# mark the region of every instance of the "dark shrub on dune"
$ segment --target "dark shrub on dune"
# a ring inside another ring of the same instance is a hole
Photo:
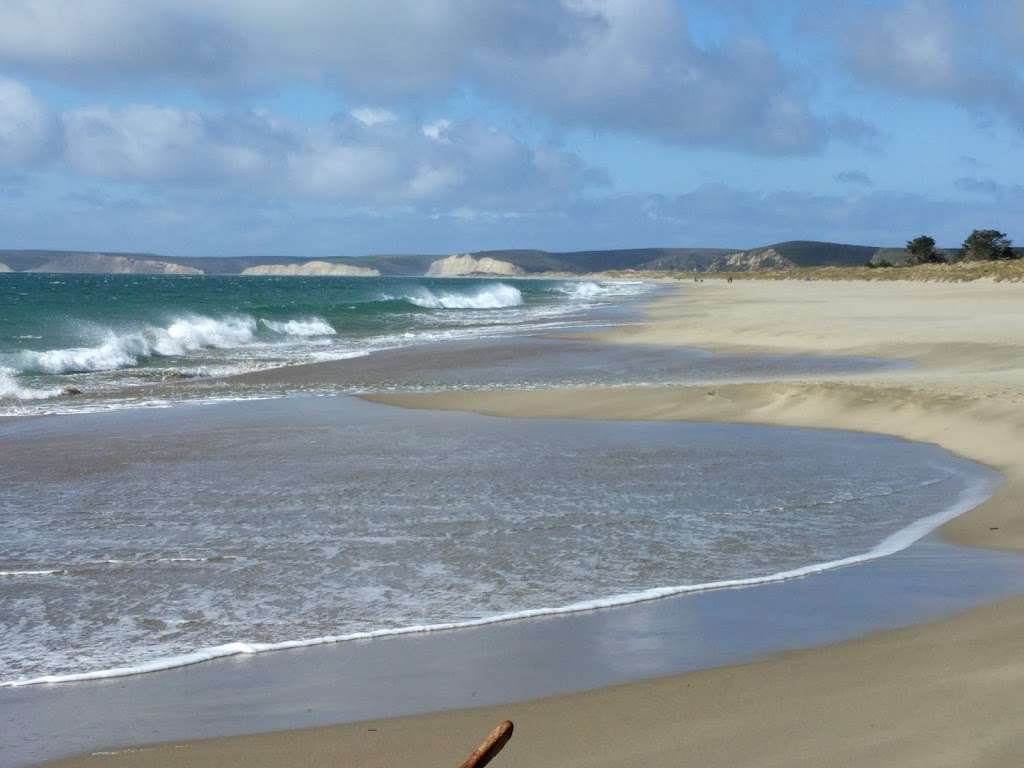
[[[967,261],[981,261],[1004,260],[1021,258],[1021,254],[1013,250],[1011,240],[1003,233],[993,229],[979,230],[975,229],[963,243],[960,253],[960,259]]]

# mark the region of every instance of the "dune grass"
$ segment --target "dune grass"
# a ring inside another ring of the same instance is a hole
[[[704,279],[726,279],[730,277],[739,280],[851,280],[886,281],[966,282],[983,279],[993,280],[997,282],[1009,281],[1013,282],[1024,281],[1024,259],[1008,261],[980,261],[877,268],[859,267],[800,267],[784,269],[728,273],[705,273],[698,276]],[[674,275],[681,280],[693,280],[693,275],[688,273]]]

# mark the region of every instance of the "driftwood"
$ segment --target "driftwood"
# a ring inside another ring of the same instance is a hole
[[[499,724],[462,764],[460,768],[484,768],[502,749],[511,737],[514,727],[511,721],[506,720]]]

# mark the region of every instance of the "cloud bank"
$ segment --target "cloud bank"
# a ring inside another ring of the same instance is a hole
[[[553,146],[531,146],[488,124],[472,119],[419,124],[377,108],[361,107],[321,124],[308,125],[264,112],[221,113],[144,104],[120,107],[90,106],[58,112],[50,110],[20,82],[3,78],[0,82],[0,164],[10,170],[54,169],[85,178],[153,186],[210,187],[244,196],[271,199],[304,198],[366,204],[444,204],[471,199],[482,207],[507,206],[530,209],[607,182],[604,173],[588,166],[576,155]]]
[[[948,0],[904,0],[891,4],[870,5],[841,15],[841,27],[833,32],[841,47],[843,63],[853,75],[868,83],[897,94],[947,102],[977,112],[1002,116],[1019,130],[1024,130],[1024,79],[1021,72],[1024,56],[1020,41],[1024,26],[1024,3],[1019,0],[995,0],[983,3],[954,4]]]
[[[716,45],[697,45],[681,4],[674,0],[434,0],[392,0],[385,13],[379,2],[310,0],[299,5],[268,0],[98,0],[74,4],[59,0],[22,0],[0,5],[0,68],[86,87],[110,83],[176,85],[205,91],[262,90],[297,81],[334,86],[348,98],[382,104],[447,95],[466,85],[563,124],[629,132],[679,144],[723,147],[764,154],[816,152],[832,138],[861,141],[874,130],[864,122],[839,115],[819,115],[810,107],[805,85],[764,39],[746,34]]]
[[[893,244],[924,231],[956,243],[975,225],[1009,229],[1024,216],[1019,181],[1024,108],[1023,0],[958,3],[948,0],[855,0],[837,7],[807,0],[720,2],[708,0],[316,0],[12,0],[0,3],[0,225],[8,247],[126,248],[198,253],[303,252],[323,255],[385,250],[456,250],[516,246],[572,248],[662,244],[748,246],[788,238],[819,238]]]

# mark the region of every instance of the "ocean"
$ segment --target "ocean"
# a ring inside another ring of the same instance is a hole
[[[586,312],[651,293],[652,286],[636,282],[441,279],[383,277],[377,278],[7,274],[0,277],[0,415],[62,412],[138,405],[154,384],[225,377],[306,363],[357,358],[385,350],[463,339],[490,338],[580,326]],[[221,399],[241,394],[221,391]]]

